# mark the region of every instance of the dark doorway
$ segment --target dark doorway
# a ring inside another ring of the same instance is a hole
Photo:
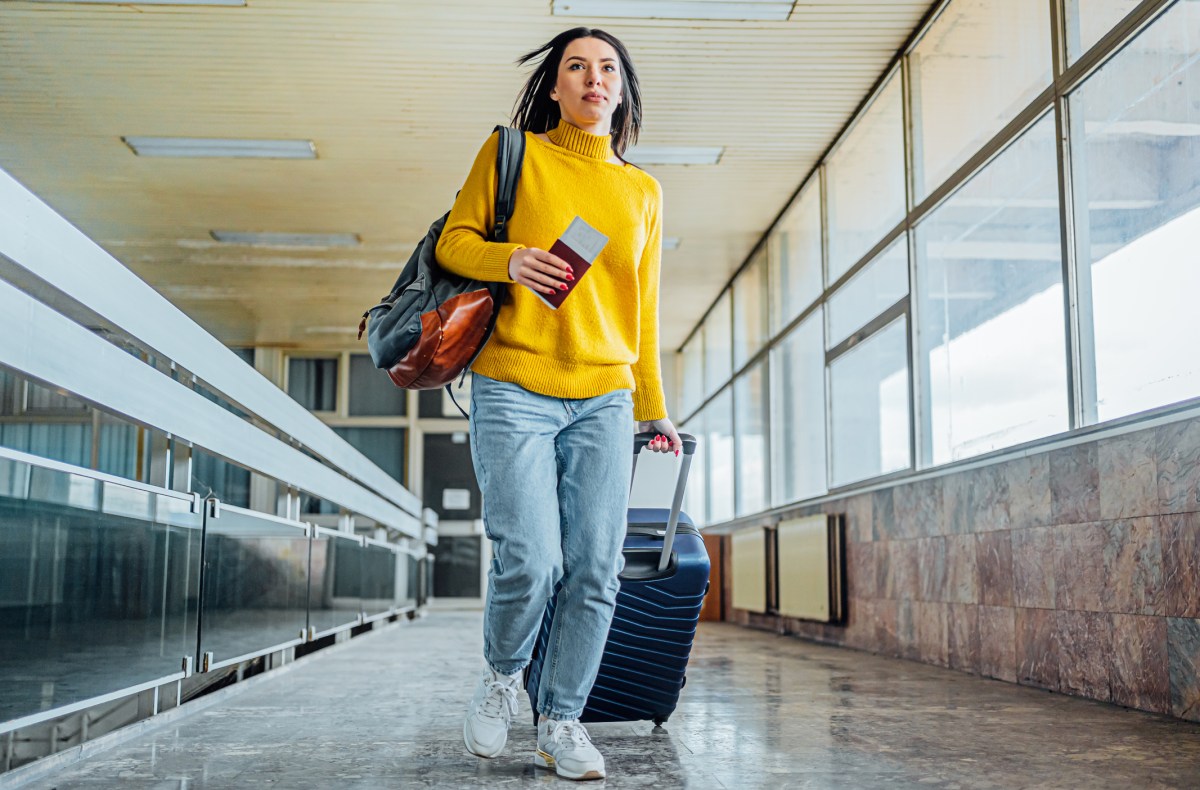
[[[481,518],[481,499],[472,464],[467,431],[448,434],[424,434],[424,459],[423,496],[426,506],[436,510],[441,521],[473,521]]]

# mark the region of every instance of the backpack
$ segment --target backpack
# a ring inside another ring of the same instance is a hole
[[[386,371],[395,385],[405,389],[425,390],[445,387],[467,371],[493,331],[507,284],[468,279],[440,267],[434,252],[450,212],[432,223],[425,237],[419,242],[389,294],[362,315],[358,337],[366,330],[369,353],[375,366]],[[515,207],[515,195],[526,143],[522,131],[498,125],[499,139],[496,167],[495,223],[489,240],[506,242],[506,225]]]

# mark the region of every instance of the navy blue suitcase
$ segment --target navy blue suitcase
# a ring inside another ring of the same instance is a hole
[[[704,596],[708,589],[710,561],[698,530],[681,508],[684,490],[696,444],[694,437],[682,433],[684,455],[671,508],[630,508],[623,550],[625,560],[614,614],[598,673],[580,720],[584,722],[602,722],[652,720],[657,726],[665,722],[677,706]],[[524,679],[536,722],[538,685],[555,607],[554,598],[550,599]],[[635,469],[637,455],[655,435],[648,433],[634,437]]]

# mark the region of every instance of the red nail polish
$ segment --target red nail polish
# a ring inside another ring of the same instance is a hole
[[[569,281],[573,281],[575,278],[570,273],[566,274],[566,279]]]
[[[560,290],[567,290],[567,286],[564,284],[562,284],[559,286]]]

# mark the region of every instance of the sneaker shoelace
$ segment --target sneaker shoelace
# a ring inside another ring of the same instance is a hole
[[[583,725],[574,721],[561,723],[555,734],[560,740],[563,739],[569,740],[574,746],[585,747],[591,746],[590,738],[586,730]]]
[[[509,719],[517,715],[517,698],[516,691],[510,684],[493,680],[488,683],[487,692],[481,704],[481,712],[486,716],[493,718],[499,718],[507,711]]]

